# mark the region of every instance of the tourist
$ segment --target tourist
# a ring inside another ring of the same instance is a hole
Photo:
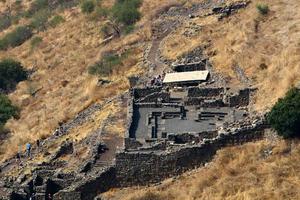
[[[39,138],[36,142],[37,148],[38,153],[39,152],[40,142]]]
[[[32,144],[28,143],[26,145],[26,151],[27,157],[30,157],[31,155],[31,145]]]
[[[20,166],[21,160],[21,156],[19,152],[17,152],[16,157],[16,161]]]

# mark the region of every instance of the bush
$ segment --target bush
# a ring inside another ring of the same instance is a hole
[[[97,20],[108,16],[110,11],[109,10],[109,9],[104,8],[100,6],[97,6],[93,15],[93,19]]]
[[[37,12],[43,9],[49,8],[48,7],[48,0],[34,0],[34,3],[33,1],[29,9],[25,15],[27,17],[31,17]]]
[[[267,120],[271,125],[278,133],[280,135],[286,138],[299,137],[300,135],[300,91],[294,88],[293,87],[286,95],[283,99],[279,99],[278,101],[267,116]]]
[[[8,91],[14,88],[18,82],[25,80],[27,78],[27,74],[22,65],[18,62],[14,60],[10,59],[5,59],[0,62],[0,89],[6,91]]]
[[[34,14],[30,24],[30,27],[33,29],[35,29],[39,31],[43,31],[46,30],[48,19],[50,16],[50,11],[47,9],[44,9],[40,10]]]
[[[55,27],[61,23],[65,22],[65,20],[62,16],[58,15],[54,16],[49,22],[49,25],[54,28]]]
[[[123,60],[127,57],[128,53],[126,52],[120,56],[116,55],[107,55],[100,61],[89,67],[89,73],[93,75],[97,75],[108,76],[112,74],[113,70],[114,70],[119,66],[121,65]]]
[[[259,13],[263,15],[265,15],[269,13],[269,9],[268,5],[263,4],[260,4],[256,5],[256,7]]]
[[[132,25],[138,21],[140,19],[141,15],[139,11],[138,10],[139,5],[140,7],[141,1],[139,0],[118,0],[115,4],[112,9],[113,16],[117,21],[118,22],[123,24],[126,26]]]
[[[18,46],[22,44],[27,40],[32,37],[33,33],[31,28],[27,26],[19,26],[13,31],[5,35],[0,41],[0,50],[5,50],[10,47],[14,47]]]
[[[94,11],[95,7],[95,5],[93,1],[91,0],[86,0],[88,1],[84,1],[81,6],[81,11],[84,13],[92,13]]]
[[[7,15],[4,15],[0,16],[0,31],[2,31],[10,27],[12,23],[11,16]]]
[[[18,117],[18,111],[17,107],[13,106],[11,102],[6,95],[0,94],[0,128],[3,132],[3,127],[6,122],[12,117]]]
[[[42,38],[38,36],[34,37],[33,37],[30,42],[31,48],[32,50],[36,48],[42,41]]]
[[[127,34],[128,34],[134,31],[135,26],[133,25],[128,25],[130,26],[126,26],[124,30],[124,33]]]

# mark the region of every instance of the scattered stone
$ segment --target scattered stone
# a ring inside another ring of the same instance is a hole
[[[54,160],[64,155],[71,154],[72,154],[74,150],[73,146],[73,142],[66,140],[66,142],[65,140],[59,148],[58,151],[54,154],[50,160]]]

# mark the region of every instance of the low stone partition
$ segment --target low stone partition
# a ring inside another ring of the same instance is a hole
[[[74,184],[68,188],[65,189],[60,191],[54,195],[53,199],[56,200],[92,200],[99,194],[103,192],[105,192],[112,188],[116,186],[116,180],[115,175],[116,175],[114,167],[109,167],[91,177],[84,177],[81,181]]]
[[[134,99],[139,99],[147,96],[153,93],[157,93],[162,91],[162,87],[148,87],[144,88],[134,88],[131,90],[132,96],[133,94]]]
[[[217,137],[217,131],[204,131],[206,132],[195,133],[191,133],[173,134],[168,134],[168,141],[172,141],[176,143],[177,144],[198,143],[204,139],[212,139],[216,137]]]
[[[236,94],[233,95],[228,98],[228,103],[230,107],[244,107],[249,105],[250,101],[251,92],[252,92],[255,90],[253,89],[246,88],[246,89],[241,90]]]
[[[159,102],[157,101],[165,102],[169,102],[170,100],[170,93],[166,92],[155,92],[157,93],[153,93],[148,95],[144,97],[139,99],[138,102],[146,103],[147,102]]]
[[[206,70],[206,64],[207,60],[201,60],[203,61],[192,63],[184,64],[180,64],[172,65],[173,70],[176,72],[182,72],[195,71],[199,71]]]
[[[219,97],[224,93],[224,88],[204,88],[192,87],[194,88],[189,88],[188,91],[188,97]]]
[[[138,141],[134,138],[126,138],[124,139],[125,141],[125,148],[128,149],[136,149],[143,146],[143,144]]]
[[[173,176],[178,175],[186,171],[203,165],[213,159],[213,157],[216,153],[216,151],[225,146],[238,145],[242,144],[246,142],[255,141],[261,139],[264,135],[264,130],[266,127],[262,124],[241,128],[231,133],[221,134],[213,139],[206,139],[202,143],[195,145],[186,145],[180,146],[168,151],[144,151],[122,152],[117,154],[116,159],[116,178],[119,185],[123,187],[137,185],[146,185],[152,183],[156,183]]]
[[[184,105],[187,106],[194,106],[211,107],[215,107],[213,108],[219,107],[223,107],[227,105],[222,101],[224,100],[220,99],[209,99],[193,97],[189,97],[191,98],[187,98],[184,102]]]

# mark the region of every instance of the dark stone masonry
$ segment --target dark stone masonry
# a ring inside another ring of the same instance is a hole
[[[128,130],[125,135],[125,149],[121,152],[117,154],[115,163],[116,173],[116,182],[119,187],[138,185],[147,185],[153,183],[157,183],[167,178],[178,175],[186,171],[203,165],[212,160],[217,151],[223,147],[242,144],[247,142],[259,140],[264,137],[264,131],[267,127],[264,122],[264,118],[259,116],[249,115],[248,107],[251,101],[254,89],[248,88],[243,89],[233,93],[230,88],[202,87],[192,87],[179,89],[173,88],[158,88],[132,89],[132,98],[129,102],[128,107]],[[159,101],[160,97],[162,93],[169,97]]]

